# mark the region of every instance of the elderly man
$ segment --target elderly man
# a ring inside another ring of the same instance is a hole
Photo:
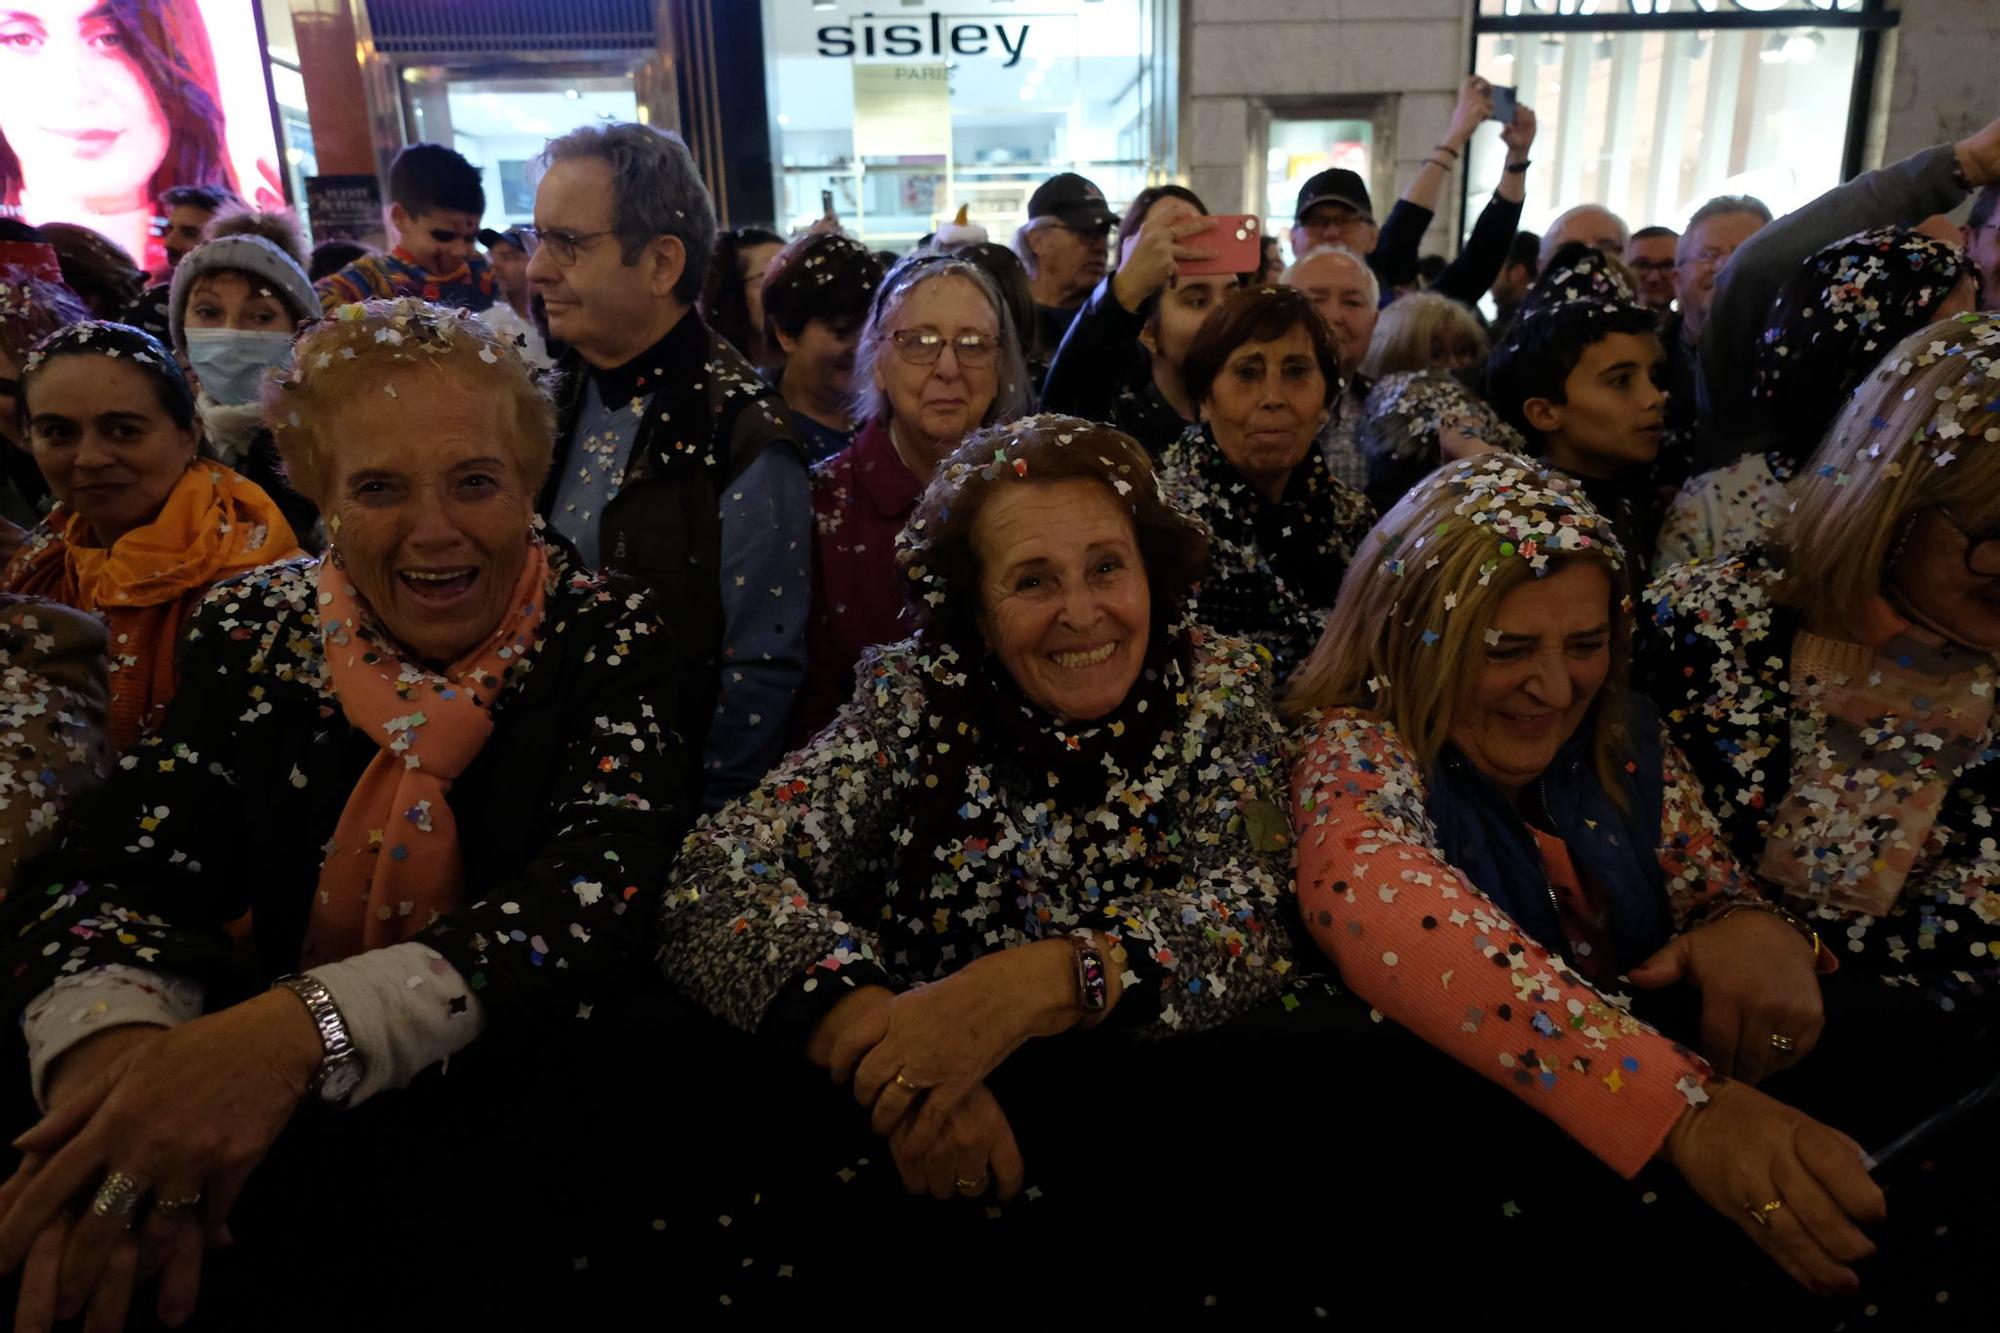
[[[1773,219],[1766,204],[1752,196],[1719,196],[1706,201],[1692,215],[1677,244],[1673,288],[1680,308],[1661,330],[1666,353],[1665,386],[1669,392],[1666,423],[1675,437],[1692,447],[1698,417],[1697,384],[1700,340],[1714,300],[1718,277],[1737,248]]]
[[[1572,208],[1559,215],[1544,232],[1538,263],[1538,270],[1545,270],[1553,257],[1566,243],[1580,241],[1612,255],[1623,256],[1629,243],[1629,229],[1623,219],[1608,209],[1595,204],[1584,204]]]
[[[556,456],[540,506],[552,527],[576,545],[586,561],[639,575],[657,588],[676,642],[676,718],[663,720],[703,756],[703,805],[711,811],[750,788],[782,753],[789,713],[803,676],[812,526],[807,473],[782,408],[741,355],[707,328],[694,308],[717,231],[712,202],[681,139],[643,124],[585,126],[550,143],[534,209],[537,238],[526,275],[545,305],[551,336],[567,344]]]
[[[1074,173],[1059,173],[1039,186],[1029,200],[1028,219],[1016,233],[1014,248],[1029,273],[1036,310],[1035,350],[1045,357],[1054,354],[1080,307],[1107,270],[1110,232],[1117,219],[1107,205],[1101,190],[1091,181]]]
[[[1304,292],[1327,322],[1337,348],[1344,389],[1333,405],[1333,416],[1319,439],[1330,470],[1337,478],[1358,490],[1366,490],[1367,467],[1356,440],[1356,429],[1370,384],[1356,373],[1368,349],[1379,314],[1380,296],[1379,281],[1362,256],[1345,247],[1324,245],[1306,251],[1284,274],[1284,283]]]

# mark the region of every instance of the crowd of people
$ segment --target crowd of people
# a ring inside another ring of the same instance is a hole
[[[907,1315],[1359,1317],[1676,1326],[1989,1327],[2000,968],[2000,391],[2000,123],[1854,180],[1782,217],[1741,195],[1702,202],[1679,232],[1587,204],[1521,231],[1534,112],[1500,126],[1506,168],[1456,258],[1425,266],[1418,247],[1494,93],[1471,78],[1433,155],[1381,221],[1359,175],[1331,169],[1300,189],[1289,244],[1253,273],[1213,275],[1217,220],[1193,190],[1162,183],[1117,210],[1074,172],[1042,183],[1009,245],[958,217],[905,256],[878,254],[828,218],[801,235],[723,228],[686,146],[645,124],[596,124],[547,143],[530,225],[488,228],[480,172],[448,147],[411,145],[388,174],[387,249],[306,243],[297,222],[193,181],[160,198],[165,271],[151,280],[103,236],[7,221],[0,239],[0,928],[13,1044],[0,1250],[19,1328],[451,1326],[536,1312],[592,1326],[753,1311],[830,1318],[859,1298]]]

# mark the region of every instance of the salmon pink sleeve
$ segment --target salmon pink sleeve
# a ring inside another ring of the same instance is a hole
[[[1706,1063],[1631,1015],[1624,1000],[1595,990],[1525,932],[1445,859],[1426,809],[1423,776],[1393,727],[1350,710],[1334,710],[1309,720],[1293,776],[1298,896],[1306,927],[1354,991],[1379,1011],[1542,1113],[1628,1179],[1654,1155],[1681,1113],[1705,1100]]]

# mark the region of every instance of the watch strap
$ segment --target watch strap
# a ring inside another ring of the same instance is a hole
[[[291,991],[304,1005],[319,1034],[322,1045],[322,1059],[313,1079],[312,1091],[327,1101],[325,1091],[330,1071],[359,1062],[359,1055],[340,1010],[323,983],[312,975],[300,973],[283,977],[273,984]]]

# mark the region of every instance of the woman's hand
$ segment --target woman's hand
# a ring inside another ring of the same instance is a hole
[[[1175,279],[1179,262],[1215,258],[1219,251],[1182,243],[1212,229],[1218,223],[1214,217],[1196,217],[1170,223],[1160,219],[1150,219],[1142,225],[1138,238],[1112,278],[1112,294],[1127,311],[1137,313],[1145,301],[1169,285]]]
[[[1024,1163],[1009,1124],[996,1099],[984,1083],[978,1083],[945,1118],[941,1129],[925,1152],[917,1152],[913,1146],[915,1119],[904,1119],[889,1136],[890,1146],[906,1188],[913,1194],[926,1194],[943,1201],[958,1196],[974,1199],[994,1190],[1002,1203],[1017,1195],[1024,1175]]]
[[[1481,124],[1491,115],[1493,109],[1492,86],[1488,80],[1473,74],[1463,83],[1443,145],[1454,150],[1462,150]]]
[[[1700,1035],[1702,1051],[1719,1072],[1753,1083],[1810,1052],[1822,1031],[1824,1016],[1813,950],[1794,928],[1771,912],[1743,909],[1677,937],[1628,975],[1634,986],[1654,990],[1684,980],[1702,992]]]
[[[87,1198],[109,1171],[123,1172],[158,1199],[204,1198],[211,1237],[226,1238],[224,1223],[243,1184],[302,1100],[321,1057],[320,1037],[297,998],[275,991],[77,1066],[66,1059],[58,1087],[63,1101],[15,1144],[37,1162],[0,1188],[0,1274],[17,1268],[33,1246],[62,1248],[55,1307],[64,1318],[82,1307],[107,1275],[129,1293],[128,1264],[136,1271],[139,1259],[124,1219],[99,1216],[86,1205],[63,1241],[51,1242],[46,1234],[71,1201]],[[189,1228],[178,1222],[158,1235],[176,1262],[162,1286],[163,1316],[187,1311],[167,1306],[171,1297],[193,1298],[187,1266]],[[119,1035],[114,1029],[91,1044]]]
[[[1874,1253],[1875,1247],[1858,1225],[1879,1222],[1887,1215],[1884,1196],[1862,1165],[1862,1151],[1850,1138],[1747,1086],[1718,1078],[1708,1083],[1708,1103],[1682,1113],[1661,1151],[1705,1201],[1732,1220],[1802,1286],[1821,1294],[1855,1292],[1861,1283],[1849,1265]]]
[[[908,1150],[919,1157],[929,1154],[952,1111],[1025,1040],[1061,1032],[1078,1021],[1074,952],[1066,940],[1049,940],[987,955],[948,977],[897,996],[850,1020],[829,1047],[827,1063],[837,1083],[852,1078],[855,1100],[872,1111],[871,1124],[885,1138],[909,1115]]]

